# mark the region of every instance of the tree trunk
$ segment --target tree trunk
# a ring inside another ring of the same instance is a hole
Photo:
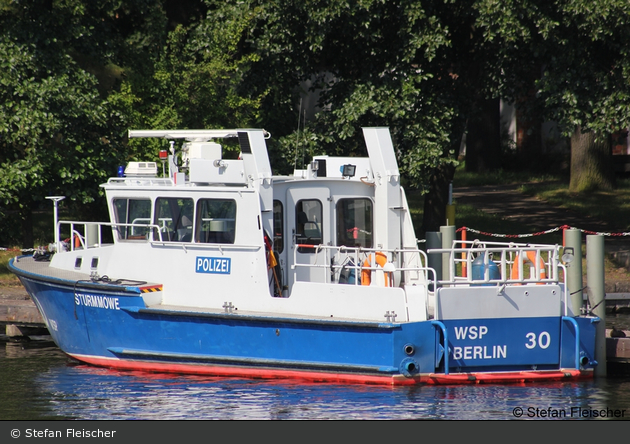
[[[466,147],[466,170],[470,172],[485,172],[497,169],[501,166],[500,105],[499,99],[483,100],[480,112],[475,116],[470,118],[467,126]]]
[[[610,135],[598,135],[592,132],[583,133],[578,125],[571,138],[571,161],[570,184],[569,188],[571,192],[581,192],[599,190],[612,190],[615,186],[615,175],[612,164],[611,153],[612,146]]]
[[[446,225],[446,206],[448,203],[449,185],[453,178],[455,171],[455,167],[451,164],[444,164],[436,168],[430,178],[429,191],[424,200],[424,207],[422,231],[421,235],[431,231],[439,231],[440,226]]]
[[[539,165],[539,158],[542,153],[542,148],[541,129],[543,122],[539,117],[534,117],[528,116],[522,111],[517,108],[517,150],[519,162],[526,165],[527,167],[536,169]]]
[[[21,209],[22,235],[22,248],[26,249],[33,248],[34,244],[33,214],[32,210],[31,205],[26,205]]]

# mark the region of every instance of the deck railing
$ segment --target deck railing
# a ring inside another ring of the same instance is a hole
[[[221,243],[210,243],[187,241],[172,241],[165,238],[160,225],[147,223],[143,220],[138,219],[131,223],[92,222],[78,221],[58,221],[57,233],[60,240],[55,247],[57,252],[72,251],[79,249],[97,248],[112,242],[103,243],[103,227],[112,228],[112,236],[116,236],[116,233],[119,229],[124,232],[129,231],[117,241],[143,242],[157,245],[181,248],[204,249],[233,250],[257,250],[263,247],[259,245],[249,245]],[[139,235],[136,230],[142,230]]]
[[[559,272],[563,267],[560,261],[560,247],[556,245],[504,243],[496,242],[462,241],[455,241],[451,249],[431,249],[426,252],[430,255],[447,255],[448,268],[438,282],[440,286],[471,285],[534,284],[558,283],[562,280]]]
[[[294,274],[294,281],[300,280],[297,276],[297,270],[301,268],[320,269],[324,271],[321,282],[343,283],[354,285],[361,285],[360,275],[365,271],[376,271],[384,273],[388,282],[393,283],[397,286],[412,281],[427,283],[433,281],[433,289],[437,283],[435,271],[425,266],[427,259],[426,253],[418,249],[383,249],[320,245],[296,244],[293,249],[293,264],[291,268]],[[310,263],[298,262],[297,250],[312,249],[314,253],[314,260]],[[379,264],[376,258],[377,254],[382,255],[384,264]],[[344,283],[344,270],[347,272]],[[391,284],[386,286],[395,286]]]
[[[159,242],[163,242],[159,225],[143,223],[123,223],[101,222],[69,221],[58,221],[57,227],[58,239],[66,238],[68,242],[59,240],[56,246],[56,251],[73,251],[77,249],[97,248],[103,245],[103,227],[111,227],[113,232],[120,228],[131,228],[131,233],[136,229],[142,229],[147,231],[147,235],[152,231],[159,234]],[[143,240],[149,240],[147,237],[143,236]],[[66,233],[63,237],[61,233]]]

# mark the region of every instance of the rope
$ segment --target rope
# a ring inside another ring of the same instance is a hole
[[[505,238],[524,238],[548,234],[562,230],[571,229],[575,229],[579,230],[583,233],[593,235],[599,235],[617,237],[630,236],[630,232],[610,233],[612,232],[599,232],[572,227],[567,224],[547,230],[533,233],[523,234],[501,234],[485,232],[468,227],[461,227],[455,231],[460,232],[465,230],[474,233],[492,237]]]
[[[0,247],[0,251],[5,251],[20,252],[25,253],[37,251],[38,250],[34,248],[24,249],[16,248],[12,248]]]

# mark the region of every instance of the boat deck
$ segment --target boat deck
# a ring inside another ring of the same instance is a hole
[[[90,280],[90,276],[88,274],[79,272],[59,269],[50,267],[50,260],[35,260],[33,256],[21,256],[14,259],[13,264],[16,268],[25,272],[25,273],[38,275],[57,279],[73,281],[81,281]]]
[[[156,283],[141,281],[136,281],[123,278],[121,279],[106,276],[94,277],[86,273],[76,271],[59,269],[49,266],[52,264],[47,260],[37,260],[32,256],[23,256],[15,258],[12,265],[26,276],[51,278],[53,280],[72,282],[76,284],[81,284],[82,287],[98,286],[98,288],[119,289],[123,291],[135,293],[144,293],[146,289],[151,289],[161,287],[161,283]]]

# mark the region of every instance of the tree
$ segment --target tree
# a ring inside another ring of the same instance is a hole
[[[571,137],[572,162],[570,187],[573,192],[599,188],[610,189],[614,184],[614,175],[610,167],[609,142],[611,133],[626,129],[630,124],[630,65],[628,61],[630,30],[630,4],[622,0],[589,1],[585,0],[565,0],[557,2],[527,1],[500,2],[495,0],[481,0],[477,5],[480,15],[480,23],[484,25],[486,40],[500,42],[500,57],[505,79],[502,90],[515,99],[524,96],[530,84],[535,88],[537,112],[558,123],[564,134]],[[532,71],[531,67],[539,72],[534,81],[529,84],[527,73]]]
[[[453,176],[462,135],[467,129],[472,156],[476,152],[483,168],[494,168],[499,157],[496,126],[483,119],[495,113],[498,96],[516,102],[535,91],[531,115],[556,120],[567,135],[576,134],[573,154],[605,149],[610,133],[630,126],[628,69],[629,7],[623,0],[599,0],[594,8],[587,0],[514,0],[507,2],[496,0],[364,0],[360,2],[306,0],[302,2],[249,0],[161,0],[106,0],[101,2],[35,0],[31,2],[0,1],[0,61],[2,65],[0,99],[0,195],[6,211],[18,212],[27,227],[31,210],[46,194],[68,194],[68,201],[83,205],[99,200],[96,184],[112,174],[119,163],[155,155],[155,142],[125,139],[127,128],[261,126],[272,132],[270,155],[280,174],[288,172],[305,156],[324,152],[333,155],[364,155],[360,126],[388,126],[392,131],[405,186],[426,194],[423,231],[434,231],[443,224],[449,182]],[[306,121],[300,103],[308,93],[319,93],[318,112]],[[605,181],[576,180],[576,189],[607,186]]]
[[[0,197],[5,211],[0,216],[5,223],[16,215],[22,223],[22,246],[33,246],[32,211],[47,195],[67,195],[66,201],[87,217],[100,197],[98,185],[114,173],[125,155],[124,140],[126,125],[124,117],[107,98],[104,90],[90,70],[104,66],[116,42],[108,32],[108,26],[119,17],[118,2],[90,3],[69,0],[64,2],[1,2],[0,21],[3,31],[0,40],[0,81],[3,87],[0,91]]]
[[[169,18],[169,31],[161,48],[150,61],[143,66],[141,72],[135,73],[132,68],[123,81],[120,92],[114,95],[124,108],[131,128],[163,129],[168,128],[193,129],[243,127],[252,127],[259,123],[260,95],[242,88],[243,77],[247,75],[250,65],[258,59],[257,54],[242,52],[238,46],[251,24],[255,11],[244,8],[231,8],[229,4],[190,1],[173,14],[180,20],[180,24]],[[144,158],[157,155],[157,147],[165,142],[148,139],[131,139],[129,143],[129,156]]]
[[[593,131],[582,133],[581,128],[579,125],[571,136],[571,175],[569,187],[570,191],[577,192],[596,190],[600,189],[609,190],[613,187],[615,175],[612,165],[611,152],[611,144],[610,135],[598,137]]]
[[[550,118],[561,123],[567,135],[571,134],[571,175],[570,190],[576,192],[597,189],[610,189],[614,187],[615,179],[611,157],[611,133],[628,128],[630,124],[630,67],[627,41],[630,37],[630,6],[628,2],[614,0],[599,3],[598,8],[592,8],[590,3],[582,0],[571,0],[563,3],[560,9],[562,19],[554,30],[552,43],[562,51],[550,59],[539,82],[540,95],[546,107],[553,109]],[[567,48],[568,38],[571,43]]]
[[[207,17],[208,6],[201,0],[151,2],[147,0],[106,0],[102,2],[83,2],[79,0],[12,2],[2,0],[0,4],[0,22],[3,30],[0,39],[0,63],[4,64],[0,77],[3,87],[0,91],[0,197],[4,206],[0,221],[11,225],[11,215],[18,214],[23,223],[22,230],[10,230],[14,242],[18,231],[23,231],[23,246],[32,246],[32,210],[41,203],[46,195],[67,195],[64,204],[74,206],[76,217],[105,217],[99,184],[116,173],[117,167],[133,159],[145,159],[156,155],[155,146],[126,138],[128,128],[206,128],[249,125],[257,119],[258,107],[257,97],[239,93],[238,87],[254,54],[240,54],[236,47],[251,18],[251,11],[223,20],[219,11]]]
[[[467,119],[481,101],[491,97],[485,73],[492,52],[484,47],[479,54],[472,50],[480,35],[469,39],[474,17],[470,10],[471,2],[422,2],[407,0],[384,2],[374,0],[355,3],[332,1],[323,6],[318,1],[255,3],[262,11],[248,41],[250,50],[260,54],[260,62],[250,71],[258,77],[247,79],[261,89],[261,76],[266,79],[265,87],[274,88],[263,105],[263,114],[269,109],[282,110],[290,122],[298,122],[298,91],[308,81],[319,94],[318,114],[307,124],[303,139],[287,131],[286,126],[281,130],[280,151],[286,152],[289,165],[297,141],[307,139],[309,150],[346,155],[363,154],[360,126],[389,126],[394,138],[400,166],[407,186],[427,193],[424,230],[435,230],[445,222],[445,205]],[[476,60],[474,72],[468,67]],[[268,78],[280,79],[270,85]]]

